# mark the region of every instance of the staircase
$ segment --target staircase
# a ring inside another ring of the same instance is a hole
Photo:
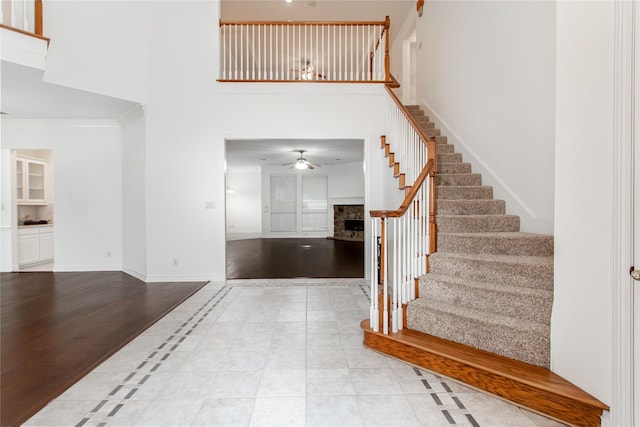
[[[439,132],[419,108],[410,106],[410,111],[425,131],[437,136],[438,169],[436,179],[438,242],[437,253],[430,255],[430,272],[419,279],[419,298],[408,305],[407,328],[538,366],[548,368],[550,360],[549,338],[551,309],[553,297],[553,237],[520,232],[519,216],[505,214],[505,201],[493,199],[492,187],[483,186],[480,174],[472,173],[470,164],[463,162],[462,158]]]
[[[434,137],[437,149],[437,171],[432,194],[436,194],[437,252],[429,254],[428,272],[418,277],[418,298],[407,303],[405,328],[394,333],[375,330],[369,318],[361,323],[364,334],[363,344],[369,348],[460,381],[537,412],[575,426],[600,426],[602,412],[609,408],[587,393],[550,371],[550,321],[553,296],[553,236],[520,232],[520,217],[506,214],[504,201],[493,199],[493,188],[482,185],[481,175],[471,172],[471,164],[463,162],[462,157],[418,107],[408,106],[412,124],[422,128],[421,138]],[[385,136],[381,137],[382,147],[401,189],[407,192],[414,191],[405,181]]]

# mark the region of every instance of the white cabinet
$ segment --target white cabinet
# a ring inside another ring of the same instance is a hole
[[[16,199],[18,204],[44,205],[48,203],[48,189],[50,182],[48,175],[49,171],[47,162],[38,160],[18,157],[16,160]]]
[[[54,259],[54,239],[53,226],[47,227],[40,227],[40,237],[39,241],[40,249],[40,262],[49,261]]]
[[[52,260],[54,257],[54,237],[53,226],[34,226],[22,227],[18,229],[18,262],[19,266],[42,263]]]

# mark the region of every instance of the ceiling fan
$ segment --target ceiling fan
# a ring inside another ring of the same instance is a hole
[[[296,162],[286,163],[281,166],[287,166],[291,164],[290,169],[295,167],[296,169],[301,170],[309,169],[311,170],[317,167],[321,167],[321,165],[310,162],[305,158],[304,159],[303,154],[307,150],[296,150],[293,152],[299,152],[300,156],[294,161]]]
[[[308,59],[302,59],[296,62],[300,65],[291,69],[294,74],[296,80],[321,80],[325,79],[325,76],[317,72],[314,64],[312,60]]]

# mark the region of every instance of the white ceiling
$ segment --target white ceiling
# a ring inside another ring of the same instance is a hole
[[[132,102],[48,83],[42,81],[43,71],[2,60],[0,69],[1,89],[0,111],[7,115],[2,117],[18,119],[87,119],[96,120],[117,119],[136,105]]]

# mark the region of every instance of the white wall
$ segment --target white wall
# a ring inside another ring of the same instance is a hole
[[[226,186],[233,192],[226,194],[226,221],[227,233],[259,235],[262,233],[262,184],[261,171],[259,167],[254,168],[238,169],[227,169]]]
[[[45,77],[47,81],[141,102],[145,105],[145,157],[146,280],[220,280],[225,278],[225,215],[224,138],[297,138],[357,138],[375,146],[384,130],[383,88],[377,85],[306,85],[258,84],[254,85],[216,84],[217,60],[219,1],[117,2],[86,2],[61,1],[47,3],[45,27],[52,40]],[[127,179],[132,172],[131,165],[139,162],[127,157],[140,156],[127,148],[125,160]],[[140,205],[130,214],[127,200],[127,224],[133,225],[142,215]],[[133,270],[142,270],[142,258],[134,260],[127,255],[127,262]],[[140,245],[127,239],[127,254]],[[374,203],[378,196],[369,186],[367,192]],[[373,182],[375,171],[371,168],[367,186]],[[365,157],[371,150],[365,146]]]
[[[147,243],[146,220],[147,215],[146,204],[146,136],[145,119],[141,108],[132,111],[132,115],[122,126],[122,159],[123,183],[122,192],[123,214],[123,271],[141,279],[145,279],[147,272]]]
[[[0,204],[0,271],[5,272],[12,271],[13,267],[13,239],[12,234],[14,225],[14,210],[12,206],[13,181],[11,176],[12,170],[11,164],[13,160],[11,150],[3,148],[0,152],[0,193],[1,197]]]
[[[2,149],[51,149],[53,154],[55,207],[55,271],[116,270],[122,269],[122,151],[120,126],[115,122],[83,122],[16,120],[4,119],[2,125]],[[10,175],[2,168],[3,181]]]
[[[553,233],[554,143],[555,3],[534,1],[428,1],[424,7],[424,16],[417,19],[416,30],[418,49],[418,102],[423,106],[467,162],[472,163],[474,172],[482,172],[483,184],[494,186],[494,197],[507,200],[507,211],[521,216],[522,231]]]
[[[43,2],[44,32],[51,40],[47,53],[44,81],[119,98],[145,103],[147,98],[147,76],[149,72],[147,59],[148,45],[147,35],[148,1],[109,1],[105,0],[75,1],[60,0]]]
[[[557,2],[557,81],[555,243],[555,286],[552,322],[552,369],[607,404],[611,404],[612,388],[612,266],[611,255],[612,251],[613,149],[613,2]]]

